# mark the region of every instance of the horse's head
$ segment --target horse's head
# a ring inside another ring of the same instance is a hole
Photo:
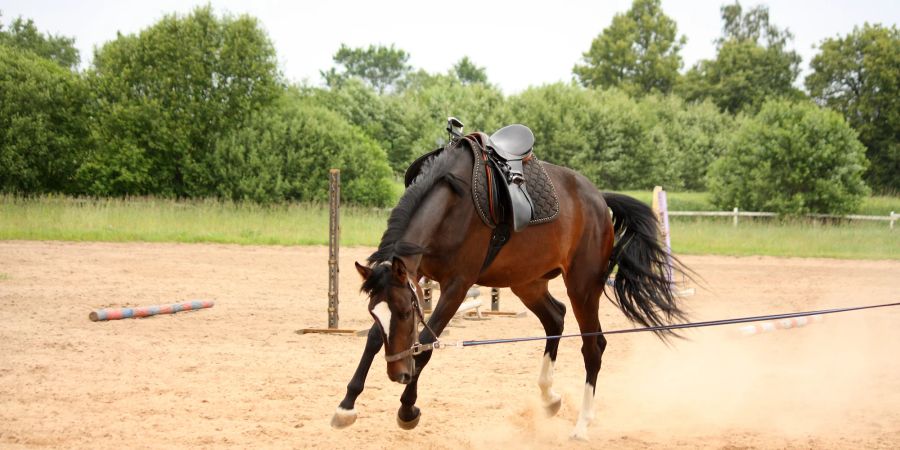
[[[416,340],[417,328],[418,286],[401,258],[394,257],[391,263],[385,262],[369,267],[356,263],[356,267],[363,279],[362,291],[368,295],[369,299],[368,309],[381,331],[387,360],[387,372],[390,380],[403,384],[409,383],[414,375],[415,365],[411,349]]]

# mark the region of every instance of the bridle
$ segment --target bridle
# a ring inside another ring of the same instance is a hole
[[[426,351],[430,351],[436,348],[440,348],[440,343],[438,339],[438,335],[431,329],[425,320],[423,311],[420,304],[422,300],[418,291],[415,286],[413,281],[408,280],[408,286],[413,294],[413,309],[415,310],[414,321],[414,331],[415,335],[414,342],[410,348],[392,355],[385,354],[385,358],[387,362],[393,362],[398,361],[410,356],[416,356]],[[419,340],[418,326],[420,322],[431,334],[435,340],[431,343],[422,344]]]

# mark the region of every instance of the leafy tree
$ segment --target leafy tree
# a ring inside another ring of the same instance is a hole
[[[900,192],[900,99],[900,33],[896,26],[887,27],[865,24],[846,36],[826,39],[819,47],[819,52],[811,62],[812,73],[805,80],[806,86],[813,98],[819,103],[840,112],[859,133],[861,142],[867,147],[867,156],[871,163],[866,178],[874,188],[890,192]]]
[[[310,87],[300,87],[298,93],[302,97],[308,98],[311,103],[323,106],[337,113],[347,121],[363,130],[366,134],[381,143],[386,134],[386,129],[391,125],[387,123],[386,96],[380,95],[371,87],[358,78],[351,78],[340,84],[326,89]]]
[[[734,4],[724,5],[720,8],[721,16],[724,22],[723,29],[723,36],[717,39],[717,44],[722,44],[730,40],[755,42],[766,47],[785,47],[794,36],[786,29],[782,30],[770,22],[768,7],[761,5],[752,8],[745,13],[740,3],[736,0]]]
[[[246,16],[218,18],[207,5],[186,16],[170,15],[136,35],[121,35],[97,50],[92,68],[88,75],[92,88],[98,95],[95,132],[100,145],[78,174],[87,190],[96,194],[155,194],[185,196],[205,196],[215,194],[217,181],[209,159],[218,136],[225,131],[241,127],[249,116],[271,104],[282,90],[273,45],[255,19]]]
[[[722,109],[731,113],[742,111],[756,112],[768,97],[802,98],[803,94],[792,85],[799,72],[800,56],[794,51],[785,48],[793,36],[788,30],[781,30],[771,23],[767,7],[759,5],[744,13],[740,4],[736,2],[720,8],[724,24],[722,37],[717,40],[718,49],[716,59],[702,61],[689,70],[676,90],[686,99],[690,101],[709,99]]]
[[[663,182],[667,158],[660,155],[660,149],[647,144],[650,124],[634,99],[623,92],[615,89],[604,90],[586,89],[581,86],[558,83],[529,89],[509,100],[509,110],[512,121],[524,123],[534,130],[536,136],[535,153],[541,158],[553,163],[574,168],[587,177],[598,186],[606,189],[647,188]]]
[[[464,84],[454,75],[433,75],[420,71],[409,75],[402,92],[384,98],[387,116],[386,142],[382,144],[387,150],[390,163],[396,173],[403,173],[411,162],[420,155],[446,142],[447,134],[445,130],[447,118],[452,115],[462,120],[466,127],[466,131],[479,131],[491,132],[504,125],[505,98],[498,88],[484,83]]]
[[[409,54],[393,45],[389,47],[372,45],[365,49],[361,48],[351,48],[342,43],[340,48],[334,56],[333,59],[338,68],[333,68],[326,72],[321,73],[326,82],[330,86],[335,86],[352,77],[357,77],[368,83],[381,94],[387,91],[405,76],[410,70],[408,63]]]
[[[686,42],[685,36],[676,39],[677,27],[675,21],[663,13],[660,0],[634,0],[631,8],[625,14],[617,14],[610,25],[593,41],[588,52],[583,54],[583,64],[574,66],[573,73],[585,87],[618,87],[633,95],[639,96],[652,92],[667,93],[671,91],[677,79],[682,62],[679,52]]]
[[[485,68],[476,66],[467,56],[465,56],[453,66],[453,73],[455,73],[458,79],[464,84],[487,83],[488,79]]]
[[[86,107],[90,99],[90,93],[82,79],[70,71],[29,51],[25,51],[0,44],[0,191],[21,193],[72,192],[74,174],[90,145]]]
[[[285,96],[274,106],[255,113],[244,127],[227,131],[216,143],[212,159],[216,177],[220,181],[217,187],[220,196],[237,200],[253,200],[259,202],[279,201],[285,199],[305,201],[328,201],[328,172],[330,168],[340,168],[342,181],[341,194],[344,201],[363,205],[386,206],[392,199],[392,176],[383,150],[360,130],[343,119],[338,114],[312,102],[311,98],[292,93]]]
[[[721,113],[715,105],[708,101],[696,104],[687,104],[677,96],[672,95],[663,97],[652,95],[641,99],[639,107],[649,128],[643,145],[652,147],[654,157],[663,159],[656,165],[659,178],[657,183],[669,189],[701,191],[707,189],[707,172],[711,164],[720,157],[724,150],[734,120],[729,115]]]
[[[80,61],[79,53],[74,44],[74,38],[41,33],[31,19],[24,20],[20,17],[12,21],[8,30],[3,30],[0,23],[0,44],[33,52],[39,56],[53,61],[63,67],[72,70],[76,70]]]
[[[723,156],[715,162],[710,170],[710,190],[714,204],[722,208],[738,207],[745,210],[760,210],[791,214],[818,213],[849,213],[857,209],[862,199],[869,191],[862,178],[866,166],[865,149],[859,142],[855,131],[834,111],[821,109],[811,102],[794,103],[783,100],[774,100],[765,103],[756,117],[741,117]]]

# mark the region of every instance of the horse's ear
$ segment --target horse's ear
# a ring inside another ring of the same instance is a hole
[[[364,280],[368,279],[371,274],[372,274],[373,270],[370,268],[366,266],[362,265],[355,261],[355,265],[356,269],[363,279]]]
[[[392,261],[392,273],[396,281],[400,283],[406,283],[408,278],[407,277],[407,268],[405,263],[402,259],[398,257],[394,257]]]

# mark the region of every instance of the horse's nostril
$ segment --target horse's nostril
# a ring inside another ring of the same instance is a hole
[[[406,373],[402,373],[398,378],[398,383],[403,384],[409,384],[412,378],[411,374]]]

